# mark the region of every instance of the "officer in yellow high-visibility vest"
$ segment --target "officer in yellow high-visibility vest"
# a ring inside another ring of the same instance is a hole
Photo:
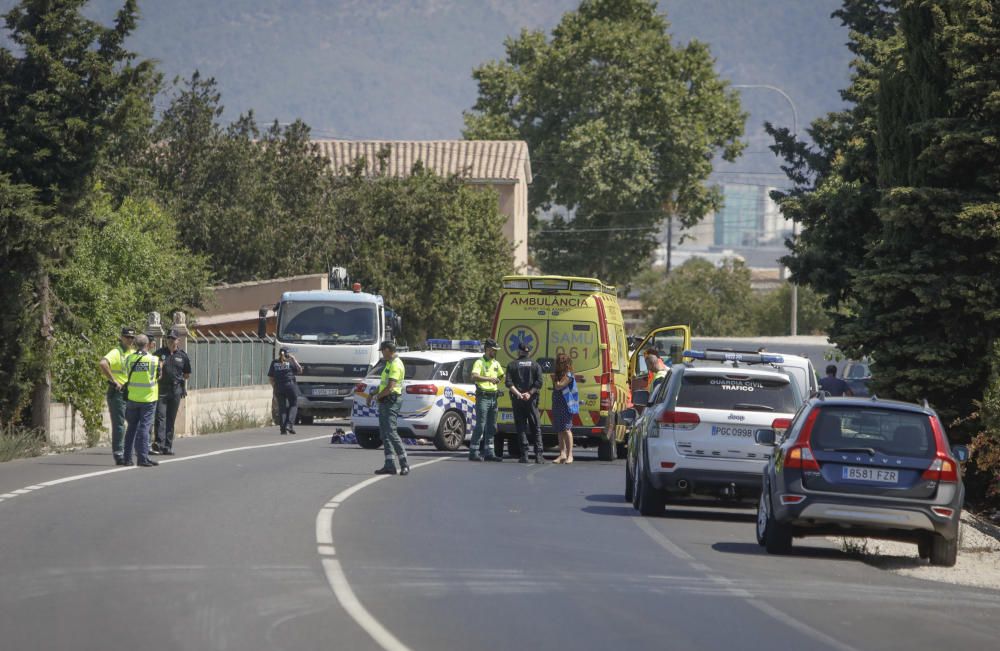
[[[111,435],[113,455],[116,465],[124,465],[124,452],[126,400],[123,390],[126,380],[125,359],[132,353],[134,340],[136,333],[134,328],[125,326],[121,329],[119,345],[111,350],[100,360],[99,365],[100,372],[108,381],[106,397],[111,423]]]
[[[396,353],[396,345],[390,341],[385,341],[381,344],[380,349],[385,365],[382,371],[377,393],[370,395],[368,399],[369,407],[373,399],[378,401],[379,428],[383,444],[385,459],[383,467],[375,471],[376,475],[398,474],[394,461],[394,453],[399,460],[399,475],[408,475],[410,471],[405,450],[397,429],[397,421],[402,401],[403,382],[405,377],[405,367]]]
[[[159,359],[148,351],[149,338],[141,333],[135,337],[136,351],[126,358],[126,392],[126,418],[127,424],[124,449],[124,465],[132,465],[132,454],[134,449],[137,465],[145,467],[157,466],[158,462],[151,459],[149,455],[149,437],[155,415],[158,398],[158,386],[160,378],[160,366]]]
[[[499,462],[503,460],[494,453],[494,438],[496,433],[497,399],[505,373],[503,367],[495,358],[499,347],[495,340],[487,338],[484,342],[484,355],[474,362],[471,372],[471,377],[476,386],[476,422],[470,445],[469,460],[476,461],[481,460]],[[481,458],[479,452],[480,443],[485,434],[485,456]]]

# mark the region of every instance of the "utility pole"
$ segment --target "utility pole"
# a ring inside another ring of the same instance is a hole
[[[671,270],[672,256],[672,230],[673,218],[672,214],[668,216],[667,233],[666,263],[666,273],[668,276]]]
[[[793,130],[793,135],[797,140],[797,126],[798,120],[797,109],[792,99],[785,91],[778,87],[772,85],[762,84],[738,84],[731,86],[734,88],[761,89],[773,91],[779,93],[789,104],[792,110]],[[796,337],[798,328],[797,322],[798,302],[798,286],[792,282],[791,287],[790,310],[790,334]],[[793,219],[792,230],[792,238],[793,246],[797,239],[797,224]]]

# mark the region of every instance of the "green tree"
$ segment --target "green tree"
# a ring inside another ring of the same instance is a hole
[[[525,31],[505,42],[506,59],[483,64],[473,72],[480,91],[473,109],[465,114],[466,139],[522,139],[528,142],[536,172],[529,196],[531,211],[559,206],[569,211],[535,233],[534,255],[544,271],[594,275],[612,283],[625,283],[649,262],[661,221],[673,214],[683,227],[695,224],[709,211],[720,206],[720,193],[705,184],[716,153],[731,161],[739,155],[745,119],[736,93],[717,75],[708,46],[697,41],[676,47],[669,36],[669,24],[652,0],[583,0],[577,10],[565,14],[549,40],[542,32]]]
[[[157,197],[177,215],[184,243],[194,251],[210,256],[214,272],[222,281],[235,282],[323,271],[332,262],[337,225],[333,222],[333,181],[328,162],[311,140],[309,128],[299,120],[285,127],[276,123],[262,131],[251,111],[225,127],[219,121],[223,108],[215,80],[195,72],[190,79],[175,82],[175,92],[154,132],[158,146],[149,150],[148,164],[158,185]]]
[[[989,376],[991,352],[1000,331],[1000,135],[1000,106],[996,101],[997,58],[1000,47],[1000,20],[994,4],[977,0],[903,0],[899,8],[899,37],[880,84],[878,140],[881,228],[856,275],[858,299],[857,316],[839,337],[848,349],[870,351],[876,360],[875,389],[909,400],[928,398],[948,420],[972,413]]]
[[[764,336],[784,336],[789,334],[791,306],[790,296],[793,287],[788,283],[783,283],[777,290],[759,294],[755,294],[753,303],[754,323],[754,334]],[[829,333],[830,318],[823,304],[823,296],[808,286],[799,286],[797,300],[798,310],[798,333],[816,335]]]
[[[775,147],[788,161],[787,170],[799,187],[780,200],[783,211],[806,226],[789,262],[797,280],[818,289],[835,315],[830,335],[849,355],[871,355],[875,361],[875,389],[881,394],[912,400],[929,399],[947,420],[968,421],[987,381],[990,355],[1000,326],[1000,273],[998,197],[1000,190],[1000,113],[996,100],[1000,30],[995,4],[981,0],[850,0],[837,15],[852,27],[852,49],[858,54],[851,86],[843,95],[852,105],[848,110],[813,124],[814,149],[793,141],[777,130]],[[972,432],[964,425],[953,433],[960,439]]]
[[[7,173],[15,186],[31,186],[42,209],[31,217],[35,232],[29,238],[14,242],[14,247],[34,246],[34,251],[27,255],[19,248],[15,252],[22,264],[8,270],[12,282],[3,289],[8,299],[30,297],[28,301],[6,303],[22,306],[16,318],[19,332],[36,333],[0,343],[6,350],[0,357],[15,360],[15,369],[31,370],[34,377],[22,379],[35,383],[32,399],[32,421],[47,429],[51,382],[48,372],[55,328],[50,272],[70,256],[81,234],[91,225],[79,208],[88,191],[122,105],[151,64],[147,62],[134,63],[134,55],[122,46],[136,25],[136,0],[126,0],[110,28],[85,18],[80,11],[86,0],[23,0],[4,15],[5,26],[17,52],[0,47],[0,173]],[[25,364],[16,361],[31,342],[33,363]],[[21,406],[24,396],[15,397],[13,406]],[[24,305],[37,305],[37,309],[24,309]]]
[[[192,254],[179,243],[177,225],[174,218],[151,200],[128,198],[116,209],[108,193],[99,190],[88,200],[85,210],[87,217],[105,226],[84,231],[71,256],[52,276],[54,293],[59,297],[59,316],[63,325],[56,334],[56,352],[53,369],[55,399],[74,405],[83,417],[89,432],[100,431],[105,381],[95,370],[95,362],[116,344],[119,328],[124,324],[140,325],[149,311],[158,311],[166,315],[202,306],[209,276],[205,258]]]
[[[453,338],[487,336],[503,275],[513,272],[512,246],[503,235],[504,215],[499,212],[497,193],[468,186],[456,177],[443,178],[418,164],[409,176],[365,178],[363,159],[354,168],[354,174],[341,179],[337,202],[341,226],[339,248],[352,275],[385,296],[387,303],[403,316],[405,337],[413,345],[429,336]]]
[[[647,323],[651,328],[668,324],[687,324],[698,336],[750,336],[755,334],[753,320],[753,294],[750,282],[750,270],[739,260],[728,260],[718,268],[704,259],[692,258],[666,276],[654,270],[646,270],[635,279],[640,299],[648,314]]]

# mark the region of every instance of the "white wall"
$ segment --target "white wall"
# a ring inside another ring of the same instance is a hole
[[[227,409],[243,410],[261,420],[270,418],[272,389],[268,384],[255,386],[194,390],[183,400],[175,425],[175,437],[196,435],[200,424],[202,428],[212,418],[218,419]],[[71,406],[53,402],[50,406],[50,430],[47,442],[53,446],[86,445],[86,435],[82,417]],[[106,406],[102,414],[103,425],[101,443],[110,443],[110,418]]]

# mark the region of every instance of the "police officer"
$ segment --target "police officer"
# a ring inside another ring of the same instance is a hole
[[[99,362],[100,372],[108,379],[108,387],[106,393],[106,399],[109,411],[111,423],[111,434],[113,454],[116,465],[124,465],[124,445],[126,426],[126,398],[123,392],[123,388],[127,378],[125,363],[126,358],[132,353],[135,334],[135,328],[127,327],[121,327],[119,345],[108,352]]]
[[[499,462],[503,459],[494,453],[494,437],[496,433],[497,400],[500,384],[505,374],[503,367],[495,358],[499,347],[494,339],[485,339],[483,356],[474,362],[471,372],[471,377],[476,386],[476,423],[470,444],[469,460],[474,461],[481,460]],[[481,439],[485,442],[485,456],[480,458],[479,447]]]
[[[162,372],[158,389],[159,395],[155,423],[155,440],[151,453],[155,454],[174,455],[172,447],[173,443],[176,417],[181,401],[186,395],[186,383],[192,372],[190,360],[186,352],[178,347],[179,333],[175,328],[169,332],[165,345],[156,350],[154,354],[160,361]]]
[[[155,415],[158,396],[158,386],[160,378],[160,366],[158,358],[147,351],[149,341],[146,335],[141,334],[135,337],[136,350],[126,358],[127,379],[126,416],[127,425],[123,455],[124,459],[123,465],[133,465],[131,458],[135,450],[137,465],[145,467],[157,466],[159,463],[149,458],[149,437]]]
[[[385,363],[377,392],[368,396],[369,407],[374,399],[378,402],[379,429],[383,444],[385,459],[383,467],[374,472],[378,475],[397,475],[393,454],[399,459],[399,475],[408,475],[410,471],[405,449],[397,430],[397,420],[401,405],[402,386],[405,375],[405,366],[396,353],[396,345],[390,341],[384,341],[379,349]]]
[[[536,464],[544,464],[542,437],[538,409],[538,398],[542,385],[542,372],[539,364],[529,357],[530,347],[523,342],[518,345],[518,357],[507,365],[505,383],[511,394],[514,421],[521,446],[520,463],[528,463],[527,451],[528,447],[528,431],[532,432]]]
[[[268,372],[268,376],[278,408],[280,435],[295,434],[294,426],[297,416],[297,404],[299,396],[299,391],[295,375],[302,372],[301,366],[287,348],[280,348],[278,359],[272,360]]]

